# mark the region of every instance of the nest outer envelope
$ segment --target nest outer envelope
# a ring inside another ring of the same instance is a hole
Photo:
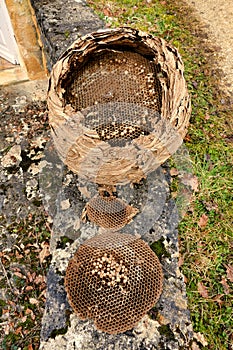
[[[107,29],[89,34],[77,40],[61,57],[55,65],[51,73],[48,94],[49,121],[53,131],[53,136],[56,148],[60,157],[71,170],[90,181],[102,184],[114,184],[118,183],[125,184],[129,182],[138,182],[150,172],[154,170],[174,153],[180,146],[187,131],[191,109],[190,99],[183,74],[184,66],[178,51],[164,40],[131,28],[118,28],[116,29]],[[118,147],[113,147],[107,142],[100,140],[97,131],[88,129],[84,124],[85,117],[81,111],[76,111],[70,105],[65,103],[64,97],[65,93],[64,84],[70,69],[71,63],[75,61],[77,65],[77,75],[80,67],[94,55],[107,49],[112,50],[128,50],[149,58],[160,68],[161,73],[158,77],[161,87],[161,117],[156,126],[157,132],[139,136],[123,149]]]

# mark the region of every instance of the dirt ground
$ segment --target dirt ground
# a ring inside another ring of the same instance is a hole
[[[223,78],[223,86],[226,87],[230,94],[233,94],[233,0],[185,0],[186,3],[194,9],[196,15],[205,25],[205,29],[208,35],[210,40],[216,47],[219,52],[222,59],[218,63],[220,69],[222,69],[225,75]]]

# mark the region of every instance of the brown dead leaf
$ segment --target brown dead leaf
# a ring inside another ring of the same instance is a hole
[[[25,289],[27,291],[33,290],[33,287],[31,286],[26,286]]]
[[[198,282],[198,291],[203,298],[209,298],[208,291],[207,287],[201,282]]]
[[[30,304],[35,305],[36,305],[40,302],[36,299],[34,298],[29,298],[29,300]]]
[[[188,134],[186,134],[186,136],[184,138],[185,141],[191,141],[191,136]]]
[[[174,167],[170,169],[170,174],[173,178],[173,176],[177,176],[179,173],[179,171],[175,168]]]
[[[14,332],[16,335],[21,334],[22,336],[22,326],[18,327],[18,328],[14,330]]]
[[[26,279],[26,277],[19,272],[15,271],[14,274],[16,276],[22,279]]]
[[[43,263],[47,256],[48,257],[50,255],[50,251],[49,244],[48,242],[42,242],[41,245],[42,249],[39,254],[39,259],[41,264]]]
[[[35,272],[31,273],[29,270],[27,273],[27,277],[29,281],[29,282],[33,282],[36,276],[36,273]]]
[[[45,282],[45,276],[40,275],[36,276],[36,278],[34,279],[34,283],[36,284],[40,284]]]
[[[45,298],[46,298],[46,290],[44,289],[40,294],[38,298],[38,299]]]
[[[233,283],[233,266],[231,265],[225,265],[226,269],[227,277],[231,283],[232,281]]]
[[[184,261],[184,257],[181,255],[180,254],[178,262],[178,266],[181,267],[183,265]]]
[[[191,350],[200,350],[200,348],[194,340],[192,343],[192,345]]]
[[[32,310],[28,308],[25,310],[25,314],[28,315],[32,313]]]
[[[28,346],[28,350],[33,350],[33,348],[32,344],[29,344]]]
[[[112,13],[108,8],[104,8],[103,11],[104,15],[108,17],[112,17]]]
[[[27,318],[27,316],[23,316],[20,321],[22,322],[20,323],[22,323],[26,322]]]
[[[194,192],[198,192],[199,184],[197,176],[189,173],[187,173],[183,175],[180,178],[181,183],[183,183],[185,185],[190,187]]]
[[[30,314],[32,320],[35,320],[35,316],[36,317],[32,310],[28,308],[27,308],[25,312],[28,316]]]
[[[202,335],[199,331],[198,333],[194,333],[194,338],[200,343],[204,346],[207,346],[208,344],[208,343],[205,339],[203,335],[203,333]]]
[[[6,323],[6,326],[4,328],[4,334],[7,335],[10,333],[11,325],[9,322],[7,325]]]
[[[206,227],[206,226],[208,222],[208,216],[205,214],[203,214],[200,218],[198,222],[198,225],[201,229]]]
[[[17,259],[22,259],[24,256],[17,251],[16,251],[15,255]]]
[[[222,284],[224,291],[224,292],[226,295],[230,294],[230,289],[227,283],[227,282],[226,278],[222,277],[222,279],[220,283]]]
[[[218,303],[220,307],[223,303],[223,301],[221,299],[224,295],[225,294],[219,294],[215,296],[212,300]]]
[[[216,212],[220,211],[218,209],[218,204],[213,201],[203,201],[203,202],[205,206],[208,211],[214,210]]]

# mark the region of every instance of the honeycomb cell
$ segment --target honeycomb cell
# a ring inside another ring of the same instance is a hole
[[[102,141],[106,141],[115,146],[118,145],[122,146],[122,140],[125,142],[137,138],[141,135],[148,135],[151,130],[143,115],[134,110],[134,106],[143,105],[155,112],[161,112],[162,96],[162,90],[160,82],[156,75],[161,72],[159,66],[139,53],[127,51],[117,51],[103,50],[94,54],[91,60],[88,60],[80,69],[78,73],[71,76],[65,92],[64,97],[66,104],[70,104],[74,110],[83,112],[86,116],[84,124],[87,128],[96,131]],[[125,113],[115,113],[116,117],[112,116],[112,111],[102,110],[101,106],[110,102],[125,103]],[[88,113],[90,107],[92,107],[91,113]],[[95,110],[92,106],[96,106]]]
[[[161,294],[163,277],[160,263],[157,257],[147,244],[139,238],[132,235],[121,233],[113,233],[107,232],[88,240],[83,243],[70,261],[66,272],[65,285],[70,305],[81,319],[92,319],[97,329],[112,334],[121,333],[134,327],[146,313],[150,308],[154,306]]]
[[[86,205],[82,216],[84,221],[88,218],[89,220],[102,227],[106,229],[117,230],[123,227],[131,221],[134,216],[138,213],[138,209],[137,209],[132,206],[127,204],[122,200],[118,198],[114,195],[112,191],[108,190],[109,191],[100,191],[100,193],[92,198]]]

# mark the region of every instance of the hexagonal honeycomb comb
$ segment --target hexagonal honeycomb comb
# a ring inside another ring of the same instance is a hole
[[[160,263],[157,257],[147,244],[139,238],[132,235],[121,233],[105,233],[88,240],[80,246],[74,257],[70,261],[66,272],[65,285],[68,296],[69,303],[80,318],[84,320],[88,318],[93,320],[97,329],[112,334],[121,333],[134,327],[146,313],[148,310],[154,306],[160,296],[162,289],[162,271]]]
[[[102,227],[103,228],[113,230],[117,230],[123,227],[130,222],[134,216],[138,213],[138,209],[126,203],[121,199],[117,198],[116,188],[111,186],[100,186],[98,190],[100,192],[90,200],[85,207],[82,215],[82,219],[85,223],[86,219],[87,219]]]

